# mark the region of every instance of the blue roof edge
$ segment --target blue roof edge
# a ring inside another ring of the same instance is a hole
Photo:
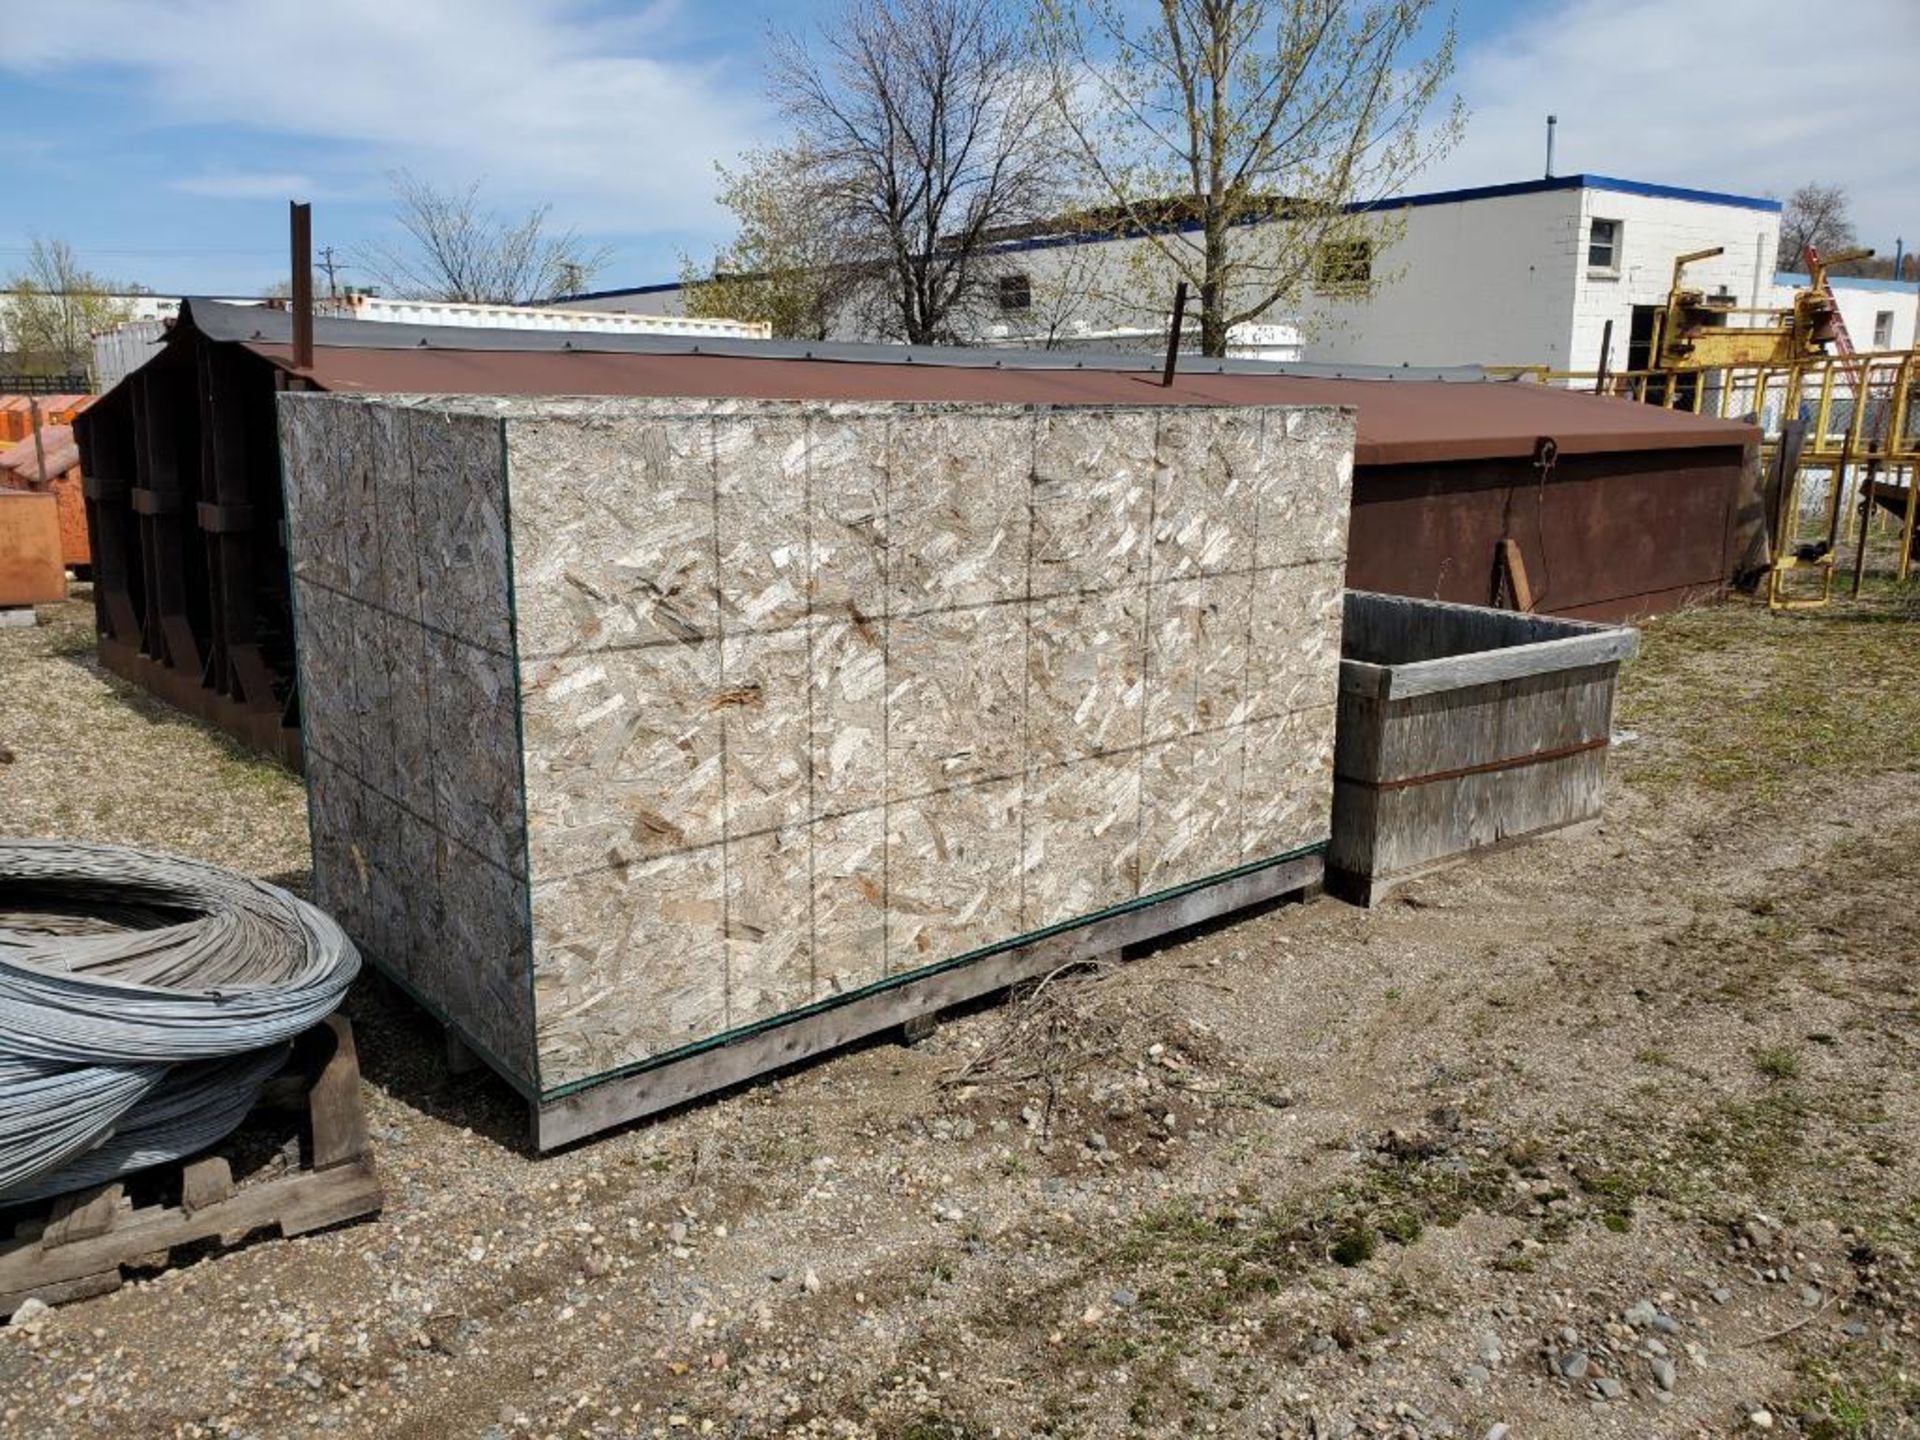
[[[681,282],[673,281],[638,286],[622,287],[582,292],[554,297],[541,303],[548,305],[560,305],[600,299],[672,292],[683,288]]]
[[[1355,214],[1504,198],[1566,190],[1591,189],[1778,213],[1784,208],[1779,200],[1584,173],[1508,183],[1387,197],[1374,201],[1353,202],[1343,207],[1346,213]],[[1006,254],[1116,239],[1143,232],[1117,229],[1032,237],[990,245],[991,253]],[[678,281],[592,292],[560,297],[558,303],[671,292],[683,288]],[[1197,220],[1151,227],[1151,233],[1194,233],[1202,227]]]
[[[1920,281],[1897,280],[1889,277],[1841,276],[1829,275],[1828,282],[1833,288],[1900,294],[1920,294]],[[1783,272],[1775,272],[1773,280],[1776,285],[1794,288],[1803,288],[1810,284],[1811,276],[1804,272]]]

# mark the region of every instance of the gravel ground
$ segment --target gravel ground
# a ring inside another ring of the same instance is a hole
[[[1920,1430],[1913,1254],[1920,1239],[1915,962],[1920,953],[1920,603],[1882,587],[1869,602],[1782,618],[1734,605],[1656,621],[1623,684],[1620,746],[1599,833],[1515,849],[1429,879],[1370,913],[1325,900],[1286,906],[953,1018],[917,1048],[876,1044],[540,1161],[520,1149],[525,1117],[490,1078],[447,1074],[434,1031],[370,989],[353,1001],[389,1209],[378,1221],[203,1256],[0,1332],[0,1434],[453,1436],[832,1435],[958,1440],[990,1436],[1881,1436]],[[298,783],[103,675],[90,661],[86,608],[74,603],[0,643],[0,828],[157,844],[299,883],[306,859]]]

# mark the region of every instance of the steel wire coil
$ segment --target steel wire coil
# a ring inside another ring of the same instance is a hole
[[[43,841],[0,841],[0,1204],[58,1193],[193,1153],[237,1127],[266,1079],[284,1063],[287,1042],[335,1010],[359,968],[358,952],[332,919],[279,888],[209,864],[124,847]]]

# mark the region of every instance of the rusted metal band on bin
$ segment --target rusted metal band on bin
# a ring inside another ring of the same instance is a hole
[[[1416,776],[1387,780],[1372,780],[1341,775],[1337,777],[1341,782],[1378,792],[1390,792],[1444,781],[1520,768],[1566,758],[1606,747],[1610,740],[1605,736],[1571,745],[1459,768]]]

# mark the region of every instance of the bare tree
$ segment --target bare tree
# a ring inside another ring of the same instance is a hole
[[[407,298],[494,304],[529,304],[584,289],[609,258],[608,249],[587,247],[573,228],[555,234],[549,228],[550,206],[532,207],[517,221],[482,207],[478,180],[462,190],[442,190],[402,169],[391,175],[398,220],[409,241],[404,246],[376,245],[363,252],[362,263],[383,287]]]
[[[1442,89],[1453,68],[1454,30],[1450,20],[1421,53],[1431,0],[1162,0],[1151,8],[1121,0],[1042,0],[1042,31],[1058,104],[1077,143],[1091,190],[1120,212],[1130,233],[1140,238],[1141,292],[1170,296],[1175,279],[1186,279],[1198,294],[1202,352],[1223,355],[1231,328],[1298,302],[1309,286],[1348,298],[1368,295],[1384,280],[1373,253],[1397,234],[1398,222],[1380,203],[1456,142],[1465,118],[1459,101],[1443,102]]]
[[[13,354],[13,364],[29,374],[80,374],[91,370],[92,337],[130,318],[129,308],[116,297],[116,286],[84,269],[66,240],[32,238],[26,270],[8,280],[0,322],[0,347]],[[137,293],[130,286],[117,293]]]
[[[1797,188],[1783,205],[1777,265],[1782,270],[1799,271],[1805,268],[1804,252],[1810,244],[1822,253],[1832,254],[1857,244],[1855,230],[1849,212],[1849,199],[1843,187],[1810,182]]]
[[[735,213],[737,236],[704,265],[682,260],[683,305],[688,315],[767,322],[776,338],[824,340],[834,332],[836,318],[869,271],[856,261],[857,248],[819,192],[820,168],[805,148],[750,151],[736,170],[720,167],[720,202]]]
[[[990,235],[1000,227],[1039,216],[1054,202],[1059,153],[1045,75],[1031,63],[1025,20],[999,0],[854,0],[813,45],[794,35],[777,39],[771,74],[773,96],[796,137],[791,155],[805,157],[807,189],[817,200],[819,223],[842,251],[841,261],[869,280],[873,322],[881,332],[918,344],[950,342],[974,322],[970,310],[994,282]]]

